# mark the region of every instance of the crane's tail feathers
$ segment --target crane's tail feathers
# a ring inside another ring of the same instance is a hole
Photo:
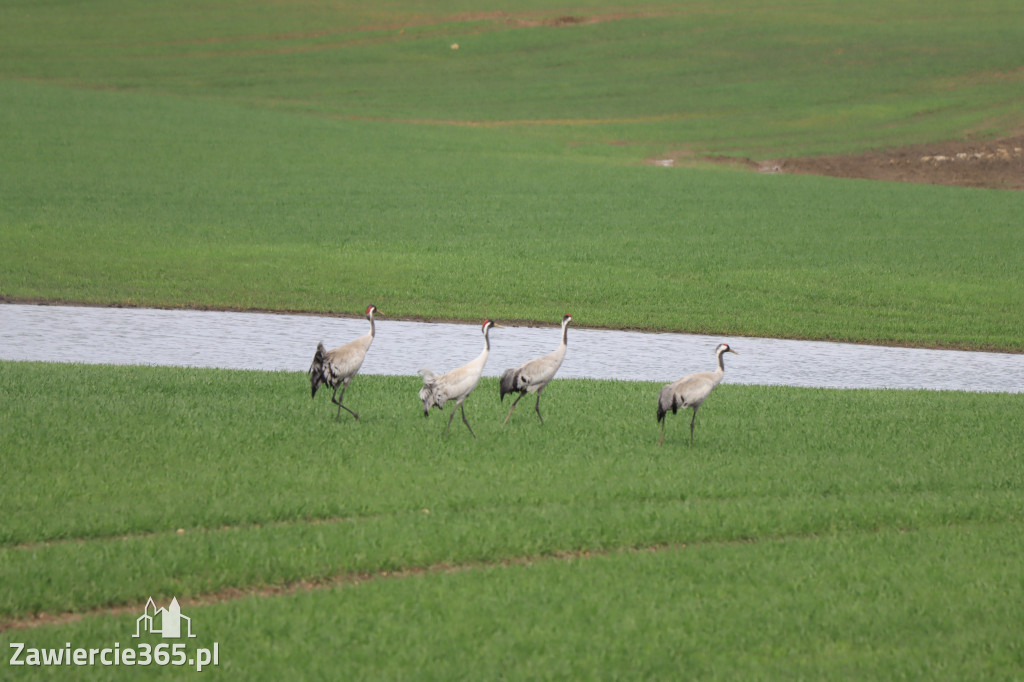
[[[677,397],[672,390],[671,385],[667,385],[660,391],[657,410],[657,421],[662,422],[667,412],[671,410],[673,414],[676,414],[680,404],[677,399]]]
[[[436,382],[439,377],[436,373],[429,369],[424,368],[418,371],[423,380],[424,384],[419,393],[419,397],[423,402],[424,416],[429,417],[429,408],[434,407],[443,408],[445,400],[443,395],[439,395],[436,389]]]
[[[511,393],[521,390],[518,387],[518,374],[516,369],[508,369],[501,375],[500,382],[500,401],[503,401],[505,395]]]
[[[308,373],[311,381],[311,397],[315,398],[315,396],[320,385],[327,382],[324,376],[324,367],[326,350],[322,342],[319,342]]]
[[[419,397],[423,403],[423,409],[425,417],[429,416],[429,410],[433,402],[433,391],[426,386],[420,390]]]

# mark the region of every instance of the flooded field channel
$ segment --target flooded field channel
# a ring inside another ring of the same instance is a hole
[[[564,378],[594,378],[667,382],[691,372],[714,369],[714,349],[719,342],[727,342],[740,354],[728,356],[724,383],[840,388],[889,388],[1024,393],[1024,355],[874,346],[825,342],[586,329],[569,326],[567,356],[558,376]],[[330,348],[365,334],[370,329],[366,319],[287,314],[8,304],[0,304],[0,360],[184,366],[276,371],[307,371],[318,340]],[[368,374],[415,375],[422,366],[443,372],[474,359],[484,345],[479,325],[402,321],[380,316],[376,320],[376,337],[361,371]],[[491,331],[491,354],[483,375],[496,377],[505,369],[557,348],[560,332],[553,319],[551,327],[508,327]]]

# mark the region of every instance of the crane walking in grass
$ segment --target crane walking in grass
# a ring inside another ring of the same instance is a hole
[[[657,411],[657,419],[661,424],[661,437],[659,441],[659,446],[663,443],[666,414],[670,409],[674,415],[679,408],[692,408],[693,414],[690,427],[691,433],[691,446],[693,442],[694,423],[698,409],[722,379],[724,374],[723,354],[727,352],[739,354],[723,342],[717,346],[716,353],[718,368],[714,371],[700,372],[688,375],[674,382],[663,387],[659,395]]]
[[[366,308],[366,316],[370,323],[369,333],[346,344],[327,351],[321,341],[318,345],[309,372],[312,390],[314,399],[320,384],[326,384],[333,388],[332,402],[339,406],[335,420],[340,420],[340,412],[342,407],[358,420],[359,415],[342,403],[348,385],[360,368],[375,335],[374,314],[378,312],[374,304]],[[341,389],[341,395],[337,396],[339,385]]]
[[[443,410],[446,401],[454,401],[462,416],[463,421],[475,439],[475,435],[465,415],[464,408],[464,401],[475,388],[480,378],[490,351],[489,332],[492,327],[503,328],[488,319],[482,323],[481,330],[484,337],[485,347],[479,356],[469,363],[440,376],[430,369],[419,369],[424,384],[418,395],[423,402],[424,416],[428,417],[431,406]],[[444,435],[448,433],[455,411],[453,407]]]
[[[516,392],[520,394],[512,404],[504,422],[508,421],[519,400],[528,393],[536,393],[537,397],[535,409],[542,424],[543,420],[539,408],[539,401],[543,390],[552,379],[563,362],[567,347],[567,327],[573,317],[569,314],[564,314],[561,323],[561,342],[559,347],[551,353],[528,361],[517,367],[505,371],[500,378],[500,400],[503,401],[504,395]]]

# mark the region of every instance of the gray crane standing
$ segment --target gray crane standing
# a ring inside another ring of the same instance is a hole
[[[503,328],[488,319],[482,323],[481,330],[484,337],[485,347],[479,356],[465,365],[440,375],[429,369],[418,370],[424,383],[418,395],[423,402],[424,416],[428,417],[431,406],[443,410],[446,401],[455,401],[457,407],[461,412],[462,420],[475,438],[475,434],[466,418],[464,410],[464,401],[475,388],[480,378],[490,351],[489,332],[492,327]],[[453,407],[444,435],[448,433],[455,411]]]
[[[358,420],[359,415],[342,403],[348,385],[360,368],[375,335],[374,314],[378,312],[375,305],[369,305],[366,310],[366,316],[370,323],[369,333],[348,343],[327,351],[321,341],[318,345],[309,372],[313,399],[320,385],[325,384],[333,387],[332,402],[338,405],[336,420],[340,420],[340,412],[342,407]],[[341,389],[341,395],[337,396],[339,385]]]
[[[539,401],[543,390],[552,379],[563,362],[567,347],[567,327],[573,318],[570,314],[564,314],[561,323],[561,342],[559,347],[551,353],[528,361],[517,367],[505,371],[500,378],[500,400],[503,401],[505,395],[516,392],[520,394],[512,404],[504,422],[508,421],[519,400],[528,393],[536,393],[537,397],[535,409],[542,424],[543,420],[539,408]]]
[[[691,433],[691,446],[693,441],[694,424],[697,410],[712,391],[722,380],[724,373],[723,355],[727,352],[738,354],[725,343],[717,345],[716,354],[718,368],[714,371],[700,372],[688,375],[674,382],[663,387],[659,395],[657,413],[657,419],[661,424],[661,437],[658,444],[663,443],[666,414],[670,409],[674,415],[679,408],[692,408],[693,414],[690,427]]]

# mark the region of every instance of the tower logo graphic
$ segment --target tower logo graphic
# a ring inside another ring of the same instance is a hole
[[[138,638],[145,632],[159,634],[164,638],[179,638],[183,637],[192,638],[197,637],[192,632],[190,618],[181,614],[180,606],[175,596],[167,608],[157,608],[151,596],[145,606],[143,615],[138,618],[136,632],[133,637]],[[185,635],[182,634],[183,626]]]

